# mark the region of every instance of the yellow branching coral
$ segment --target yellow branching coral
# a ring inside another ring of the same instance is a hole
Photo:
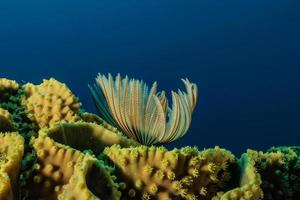
[[[177,93],[172,91],[172,100],[173,106],[169,108],[167,99],[164,91],[157,93],[157,85],[155,81],[150,90],[146,84],[142,81],[131,79],[129,80],[127,76],[122,79],[119,73],[114,80],[110,74],[106,77],[100,73],[96,79],[97,84],[90,88],[91,92],[97,107],[100,112],[101,117],[109,123],[118,128],[129,137],[134,139],[143,144],[149,145],[159,143],[165,143],[173,141],[183,136],[187,131],[190,125],[192,117],[192,113],[196,105],[198,92],[196,84],[192,83],[187,79],[182,79],[185,85],[187,91],[183,92],[179,89]]]
[[[121,148],[115,145],[109,148],[106,148],[104,152],[115,165],[117,172],[117,176],[123,184],[122,188],[122,199],[156,199],[161,200],[170,199],[185,199],[189,200],[204,199],[211,199],[214,194],[219,190],[223,188],[225,183],[229,180],[230,176],[228,169],[229,165],[235,162],[234,156],[229,152],[219,148],[210,149],[200,152],[196,148],[187,147],[180,150],[176,149],[168,151],[162,147],[148,147],[144,146],[128,148]]]
[[[137,146],[139,144],[133,140],[129,139],[118,132],[114,132],[110,130],[105,128],[104,126],[86,122],[75,122],[71,123],[64,123],[58,124],[50,128],[46,129],[41,129],[39,133],[40,136],[47,136],[57,142],[61,144],[67,145],[75,149],[83,151],[84,150],[92,150],[95,154],[99,154],[103,151],[105,147],[111,146],[115,144],[119,144],[123,147]]]
[[[38,138],[33,140],[33,146],[37,153],[37,162],[35,165],[31,183],[27,185],[30,198],[35,199],[42,199],[49,200],[62,199],[64,200],[73,199],[92,200],[101,199],[101,197],[111,197],[112,200],[118,199],[120,195],[108,170],[103,168],[96,159],[77,150],[63,144],[57,142],[53,139],[42,133]],[[74,195],[78,197],[76,199]]]
[[[21,161],[24,151],[24,141],[22,137],[15,132],[10,132],[6,133],[0,133],[0,199],[7,200],[13,200],[15,197],[16,199],[18,178]]]
[[[23,86],[25,91],[25,95],[22,101],[22,103],[27,109],[28,116],[33,122],[37,123],[40,128],[49,127],[55,124],[55,123],[64,121],[67,122],[72,122],[80,120],[78,114],[81,104],[65,84],[59,82],[52,78],[48,80],[43,80],[43,83],[39,85],[34,85],[30,83]]]
[[[7,110],[0,108],[0,132],[13,131],[14,128],[12,116],[11,115]]]

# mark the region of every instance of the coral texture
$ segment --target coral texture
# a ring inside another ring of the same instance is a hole
[[[150,144],[154,141],[164,142],[158,133],[157,138],[148,143],[149,139],[136,141],[121,132],[122,128],[91,113],[83,112],[79,101],[66,85],[53,79],[45,80],[39,86],[28,83],[22,86],[12,80],[0,78],[0,200],[124,200],[131,199],[154,200],[185,200],[257,200],[261,199],[270,200],[300,200],[300,146],[282,147],[274,147],[265,152],[249,150],[238,159],[229,151],[217,147],[210,149],[199,150],[195,147],[186,147],[179,149],[168,150],[162,146],[144,146],[138,142]],[[191,99],[189,106],[193,107],[195,102],[193,88],[191,84],[187,83],[187,94],[180,93],[187,103]],[[163,94],[156,94],[164,108],[168,107]],[[186,123],[190,124],[190,115],[182,117],[187,119]],[[183,133],[184,127],[173,129]],[[183,105],[176,97],[177,105]],[[130,83],[137,86],[138,82]]]
[[[49,127],[54,124],[58,122],[72,122],[80,120],[78,114],[81,103],[79,101],[72,93],[65,84],[59,82],[52,78],[53,79],[47,80],[43,80],[43,83],[37,86],[30,83],[23,86],[25,91],[24,98],[22,102],[26,109],[29,120],[30,118],[33,122],[37,123],[40,128]]]
[[[0,132],[13,131],[14,128],[12,116],[11,115],[7,110],[0,108]]]
[[[22,137],[18,134],[14,132],[9,132],[5,133],[0,133],[0,200],[11,200],[17,197],[17,193],[18,193],[17,189],[19,172],[22,158],[24,151],[24,141]]]
[[[117,184],[115,184],[109,170],[103,166],[101,162],[89,154],[85,154],[64,144],[62,144],[53,139],[44,132],[40,133],[38,138],[33,140],[33,146],[37,153],[37,161],[34,167],[34,171],[28,188],[27,188],[29,199],[37,199],[39,198],[52,200],[55,199],[71,200],[75,198],[84,200],[101,199],[118,199],[120,195],[117,189]],[[74,147],[74,141],[69,140],[64,142]],[[57,139],[57,135],[52,137]],[[77,138],[75,134],[73,138]],[[87,141],[86,145],[90,144]],[[58,134],[63,134],[62,132]]]
[[[200,152],[194,148],[187,147],[180,150],[176,149],[169,151],[162,147],[147,147],[143,146],[132,148],[121,148],[117,145],[110,148],[106,148],[105,153],[116,166],[116,169],[121,181],[124,182],[123,190],[124,198],[129,199],[155,199],[163,200],[164,199],[185,199],[189,200],[204,199],[210,199],[215,195],[217,191],[221,190],[230,177],[230,173],[227,168],[230,165],[235,162],[235,157],[229,152],[219,148],[210,149]]]
[[[4,78],[0,78],[0,102],[3,101],[8,100],[11,95],[11,94],[15,92],[19,89],[19,85],[16,81]]]

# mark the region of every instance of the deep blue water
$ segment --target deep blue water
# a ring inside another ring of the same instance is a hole
[[[239,154],[247,148],[266,149],[274,145],[300,145],[300,0],[245,0],[197,0],[193,1],[185,0],[135,0],[43,1],[0,1],[0,76],[14,79],[40,83],[42,78],[54,77],[67,84],[80,99],[87,111],[96,112],[86,84],[93,82],[97,73],[119,73],[133,77],[143,79],[150,84],[157,79],[160,88],[168,91],[182,87],[180,77],[186,77],[198,84],[200,89],[199,101],[190,130],[185,137],[169,146],[197,145],[201,149],[218,145]]]

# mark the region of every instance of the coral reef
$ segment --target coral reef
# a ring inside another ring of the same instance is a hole
[[[42,84],[36,85],[29,83],[22,85],[13,80],[0,78],[0,200],[125,200],[129,199],[158,200],[250,200],[300,200],[300,146],[282,147],[274,147],[265,152],[249,150],[239,158],[235,157],[232,153],[219,147],[209,149],[199,150],[195,147],[186,147],[179,149],[169,150],[162,146],[145,146],[140,143],[148,144],[164,142],[158,133],[154,142],[145,142],[145,140],[134,140],[126,134],[119,126],[91,113],[83,112],[79,101],[66,85],[54,79],[44,80]],[[193,90],[193,86],[186,82],[187,94],[180,94],[176,101],[180,102],[180,98],[185,99],[191,107],[182,113],[189,114],[184,117],[188,126],[190,122],[190,109],[194,106],[196,101]],[[164,108],[168,108],[163,94],[156,94]],[[181,127],[179,132],[185,132],[185,128]],[[135,82],[136,86],[143,83]]]
[[[141,199],[145,200],[150,199],[185,199],[189,200],[204,199],[211,199],[216,193],[223,188],[225,183],[230,180],[230,173],[227,167],[235,162],[235,157],[229,152],[219,148],[205,150],[200,152],[195,148],[186,147],[179,150],[177,149],[169,151],[162,147],[149,147],[143,146],[132,148],[122,148],[116,145],[106,149],[105,153],[116,166],[116,170],[123,184],[122,193],[125,199]]]
[[[24,149],[24,141],[22,137],[18,134],[14,132],[8,132],[6,133],[0,133],[0,199],[10,200],[14,199],[17,195],[18,191],[18,179],[21,161],[23,155]]]
[[[11,131],[13,131],[14,128],[12,116],[11,115],[7,110],[0,108],[0,132]]]
[[[8,100],[13,93],[17,93],[15,92],[19,89],[19,85],[16,81],[7,79],[5,78],[0,78],[0,102]]]
[[[22,103],[26,108],[27,116],[41,128],[45,127],[49,127],[55,123],[64,121],[68,122],[72,122],[77,121],[80,119],[78,115],[80,106],[81,105],[79,101],[72,93],[65,84],[60,83],[54,79],[48,80],[43,80],[43,83],[37,86],[30,83],[23,86],[25,93]]]

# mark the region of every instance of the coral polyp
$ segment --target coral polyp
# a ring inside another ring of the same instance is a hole
[[[185,126],[180,126],[181,122],[175,122],[177,128],[173,127],[173,137],[166,136],[165,141],[163,135],[167,132],[158,132],[154,139],[147,137],[142,140],[134,140],[140,136],[130,137],[112,120],[107,120],[91,113],[83,112],[79,100],[66,85],[52,78],[39,85],[28,83],[24,85],[20,85],[15,81],[7,79],[0,79],[0,200],[137,200],[282,200],[297,200],[300,196],[300,147],[296,146],[286,147],[274,147],[265,152],[248,149],[239,159],[228,150],[218,147],[201,150],[197,147],[185,147],[170,150],[158,145],[154,146],[148,145],[170,141],[183,133],[189,125],[192,111],[196,102],[196,87],[186,81],[187,93],[179,92],[175,98],[177,103],[174,108],[185,107],[182,117],[176,116],[176,120],[187,120]],[[163,111],[168,107],[163,93],[157,94],[154,87],[152,93],[157,95],[149,96],[158,100]],[[132,81],[132,91],[141,86],[146,87],[142,82]],[[103,110],[102,116],[108,115],[108,110]],[[144,99],[136,99],[133,105]],[[150,107],[159,106],[152,102]],[[96,96],[101,93],[94,91]],[[113,83],[110,77],[108,83]]]

